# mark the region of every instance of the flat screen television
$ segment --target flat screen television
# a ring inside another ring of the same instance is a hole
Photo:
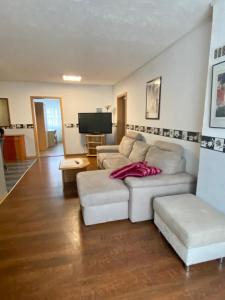
[[[78,115],[79,133],[94,134],[108,134],[112,133],[112,113],[106,112],[108,113],[101,113],[78,113]]]

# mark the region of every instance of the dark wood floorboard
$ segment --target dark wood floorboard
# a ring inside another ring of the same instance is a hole
[[[81,218],[79,202],[74,185],[68,186],[64,195],[62,188],[61,174],[58,168],[60,157],[53,157],[49,158],[41,158],[32,168],[0,207],[0,300],[34,300],[38,299],[65,300],[73,299],[92,300],[103,300],[108,299],[123,300],[127,299],[134,300],[166,300],[225,299],[225,266],[219,268],[216,261],[201,264],[194,266],[188,276],[185,272],[181,261],[159,233],[152,222],[144,222],[133,224],[128,221],[122,221],[86,227]],[[94,159],[89,169],[95,169],[96,165]]]

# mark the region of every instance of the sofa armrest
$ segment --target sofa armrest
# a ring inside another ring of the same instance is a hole
[[[128,177],[124,180],[127,186],[133,188],[151,187],[162,186],[191,183],[195,184],[197,179],[193,176],[187,173],[180,173],[178,174],[169,175],[165,174],[161,174],[152,176],[142,177]]]
[[[119,145],[104,145],[102,146],[98,146],[96,147],[97,153],[118,153],[119,151]]]

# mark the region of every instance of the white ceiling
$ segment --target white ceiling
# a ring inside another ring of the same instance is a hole
[[[38,81],[45,82],[62,82],[62,74],[74,74],[83,76],[82,83],[91,84],[112,84],[122,79],[148,61],[200,23],[210,14],[210,0],[0,0],[0,80]]]

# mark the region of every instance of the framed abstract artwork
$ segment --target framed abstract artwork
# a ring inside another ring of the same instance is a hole
[[[211,102],[210,121],[210,127],[219,128],[225,128],[225,61],[220,63],[213,65],[212,70],[212,75],[211,96]]]
[[[146,119],[156,119],[156,120],[160,118],[160,112],[161,84],[162,79],[163,78],[159,77],[147,82],[146,87],[146,111],[145,115]]]

